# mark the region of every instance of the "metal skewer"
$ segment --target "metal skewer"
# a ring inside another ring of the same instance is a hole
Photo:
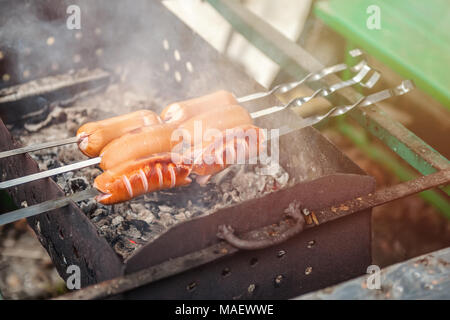
[[[373,104],[380,102],[387,99],[391,97],[403,95],[409,92],[415,88],[415,83],[411,80],[404,80],[401,84],[396,87],[387,89],[365,96],[361,97],[358,101],[352,104],[339,106],[331,108],[328,112],[322,115],[314,115],[309,117],[303,118],[299,125],[294,127],[284,127],[280,128],[280,136],[302,128],[314,125],[322,121],[327,118],[334,117],[345,114],[350,111],[356,107],[366,107]]]
[[[284,127],[280,129],[280,136],[284,135],[296,130],[316,124],[327,118],[341,115],[348,112],[356,107],[365,107],[389,98],[395,96],[399,96],[407,93],[416,87],[411,80],[405,80],[398,86],[394,88],[384,90],[361,98],[356,102],[352,104],[335,107],[329,110],[326,114],[313,116],[306,118],[304,118],[300,125],[294,128],[286,128]],[[80,192],[75,193],[70,196],[61,197],[53,200],[49,200],[29,207],[19,209],[0,215],[0,225],[16,221],[23,218],[27,218],[45,212],[66,206],[73,201],[76,202],[87,200],[99,194],[99,192],[95,189],[91,188]]]
[[[15,155],[31,152],[40,150],[53,147],[61,146],[78,142],[78,138],[76,137],[71,137],[69,138],[56,141],[47,142],[36,144],[31,145],[15,149],[6,151],[0,153],[0,159],[3,158],[9,157]]]
[[[348,69],[352,72],[360,72],[367,64],[366,60],[362,60],[354,66],[350,67],[346,64],[337,64],[323,69],[317,72],[309,74],[301,80],[289,83],[277,85],[267,92],[260,92],[237,98],[238,103],[242,103],[262,98],[279,93],[284,94],[296,88],[306,81],[317,81],[328,75],[343,71]],[[80,140],[76,137],[72,137],[66,139],[55,141],[40,143],[15,149],[2,152],[0,152],[0,159],[20,154],[37,151],[48,148],[61,146],[78,142]],[[363,56],[364,52],[359,49],[355,49],[348,52],[353,58]]]
[[[380,73],[375,70],[367,82],[361,82],[369,73],[373,69],[366,64],[362,64],[361,70],[352,78],[348,80],[337,83],[327,88],[326,87],[316,90],[312,95],[305,97],[301,97],[295,98],[291,100],[286,104],[282,106],[277,106],[271,107],[258,111],[251,113],[252,118],[257,118],[280,111],[292,107],[299,107],[313,99],[319,96],[324,97],[328,96],[337,91],[344,88],[357,84],[367,88],[372,88],[376,84],[380,77]]]
[[[374,85],[379,78],[379,73],[375,71],[366,83],[360,83],[372,70],[365,62],[360,71],[351,79],[337,83],[327,88],[322,88],[315,91],[311,96],[296,98],[282,106],[276,106],[257,111],[250,114],[251,118],[254,119],[264,116],[292,107],[298,107],[311,100],[320,94],[322,97],[327,96],[343,88],[356,84],[360,84],[366,87],[370,87]],[[0,190],[31,182],[37,180],[76,170],[93,165],[99,164],[101,161],[101,157],[97,157],[52,169],[1,182],[0,183]],[[19,149],[11,150],[12,153]],[[66,140],[74,139],[72,137]]]
[[[248,102],[249,101],[259,99],[275,94],[285,94],[293,90],[298,87],[302,84],[308,81],[316,81],[320,80],[326,76],[332,74],[343,71],[348,69],[352,72],[358,72],[367,64],[365,60],[361,60],[359,63],[354,66],[349,68],[347,64],[337,64],[330,67],[325,68],[317,72],[310,73],[301,80],[289,83],[280,84],[265,92],[261,92],[248,95],[243,97],[237,98],[237,101],[240,103]],[[365,55],[363,51],[359,49],[354,49],[349,51],[349,55],[354,58]]]

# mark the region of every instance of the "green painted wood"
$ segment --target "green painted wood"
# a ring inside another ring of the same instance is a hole
[[[325,0],[317,2],[314,8],[314,13],[329,26],[358,46],[362,48],[405,78],[412,78],[419,87],[450,109],[450,1],[446,0]],[[373,4],[380,8],[380,29],[370,30],[367,26],[367,20],[370,15],[366,9]]]
[[[393,173],[402,181],[408,181],[417,178],[418,176],[414,171],[404,166],[394,157],[385,151],[369,141],[364,131],[362,132],[358,130],[342,119],[337,120],[337,127],[339,131],[349,139],[365,153],[371,159],[379,163],[385,168]],[[447,197],[434,190],[427,190],[420,193],[419,194],[424,200],[428,202],[441,212],[446,218],[450,219],[450,203],[447,199]],[[449,189],[443,191],[449,193]]]

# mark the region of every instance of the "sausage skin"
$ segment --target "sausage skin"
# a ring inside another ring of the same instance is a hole
[[[125,134],[111,142],[103,148],[100,154],[101,158],[100,167],[104,170],[108,170],[130,160],[134,160],[150,156],[150,155],[165,152],[169,152],[171,145],[170,141],[172,132],[176,127],[171,124],[158,124],[147,127],[141,127]]]
[[[198,115],[193,117],[179,125],[171,142],[172,150],[179,151],[178,148],[181,142],[185,144],[199,148],[214,141],[216,136],[221,134],[221,132],[227,129],[243,125],[251,125],[252,121],[251,117],[247,110],[239,105],[228,105]]]
[[[163,120],[168,123],[177,123],[179,124],[197,115],[225,105],[233,104],[237,104],[237,100],[232,93],[222,90],[216,92],[196,98],[171,104],[165,108],[163,110],[160,115]]]
[[[247,111],[239,105],[229,105],[220,109],[216,109],[194,117],[183,123],[177,129],[176,124],[168,123],[139,128],[125,134],[109,143],[100,153],[101,159],[100,167],[104,170],[112,168],[126,161],[140,158],[147,157],[153,154],[165,152],[176,152],[179,142],[187,142],[189,149],[194,142],[194,135],[195,125],[201,125],[204,133],[208,129],[216,129],[219,133],[225,129],[251,123],[251,119]],[[196,142],[200,145],[207,144],[214,140],[212,136],[201,143]],[[181,136],[176,134],[175,131],[184,134]],[[187,133],[189,137],[185,135]],[[200,137],[204,134],[200,134]]]
[[[257,157],[263,149],[263,143],[266,139],[265,134],[263,130],[253,125],[243,125],[232,129],[228,129],[223,132],[222,138],[215,140],[200,150],[193,149],[190,153],[183,154],[184,159],[193,159],[192,163],[193,165],[192,172],[198,175],[197,182],[203,184],[208,181],[211,176],[221,171],[230,165],[239,164],[248,164],[250,159]]]
[[[200,184],[206,183],[210,176],[219,172],[228,166],[240,163],[239,160],[247,161],[251,156],[257,156],[262,149],[262,143],[265,139],[264,132],[258,127],[251,125],[243,125],[224,132],[222,139],[217,139],[212,143],[201,149],[199,153],[193,152],[184,155],[168,152],[160,153],[139,159],[126,161],[105,171],[94,180],[94,187],[102,193],[95,198],[99,202],[107,205],[126,201],[146,193],[186,185],[191,183],[190,174],[195,173]],[[240,151],[243,158],[239,156]]]
[[[80,151],[89,157],[94,157],[98,156],[103,148],[110,142],[126,133],[143,126],[149,126],[162,123],[162,119],[155,113],[149,110],[140,110],[138,111],[122,115],[95,122],[90,122],[83,125],[77,130],[78,146]]]
[[[192,180],[188,177],[191,171],[191,166],[183,164],[182,161],[178,160],[180,156],[176,154],[166,153],[154,155],[150,157],[128,161],[112,169],[108,170],[97,176],[94,182],[94,187],[102,193],[95,198],[98,202],[108,205],[127,201],[143,194],[159,190],[166,189],[189,184]]]

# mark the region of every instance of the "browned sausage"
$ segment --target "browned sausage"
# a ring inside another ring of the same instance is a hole
[[[225,105],[236,104],[238,103],[232,93],[222,90],[200,97],[171,104],[162,111],[160,116],[165,122],[172,123],[181,123],[197,115]]]
[[[140,110],[138,111],[115,117],[95,122],[90,122],[83,125],[77,130],[78,144],[79,149],[86,155],[90,157],[94,157],[98,156],[103,148],[110,142],[126,133],[143,126],[149,126],[162,123],[162,122],[159,116],[150,110]]]
[[[171,145],[170,141],[172,132],[176,127],[171,124],[158,124],[147,127],[142,127],[127,133],[109,143],[101,152],[101,161],[100,166],[103,170],[107,170],[119,165],[127,161],[147,157],[153,154],[170,151]]]
[[[214,141],[207,145],[197,152],[193,150],[189,153],[183,155],[184,159],[193,159],[192,163],[193,165],[192,172],[198,175],[197,182],[203,185],[213,175],[221,171],[230,165],[239,164],[248,164],[250,159],[258,156],[263,149],[263,143],[266,139],[265,134],[263,130],[253,125],[245,125],[230,129],[225,130],[221,138]]]
[[[247,110],[239,105],[227,105],[195,116],[182,123],[173,134],[172,144],[172,148],[176,148],[182,141],[191,146],[197,147],[202,141],[206,145],[214,140],[214,134],[219,134],[226,129],[232,128],[243,125],[248,125],[252,124],[252,120]]]
[[[188,177],[191,171],[191,165],[185,165],[180,161],[174,161],[172,157],[179,157],[179,155],[169,153],[157,154],[150,157],[126,162],[97,176],[94,182],[94,187],[103,193],[95,198],[102,204],[112,204],[126,201],[143,194],[159,190],[185,185],[190,183],[191,179]]]

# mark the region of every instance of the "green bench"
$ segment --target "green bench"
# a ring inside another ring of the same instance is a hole
[[[351,43],[364,50],[399,74],[404,78],[413,79],[418,87],[450,109],[450,1],[446,0],[322,0],[316,2],[314,6],[314,14],[331,28],[338,32]],[[374,23],[378,17],[376,11],[379,7],[380,29]]]

